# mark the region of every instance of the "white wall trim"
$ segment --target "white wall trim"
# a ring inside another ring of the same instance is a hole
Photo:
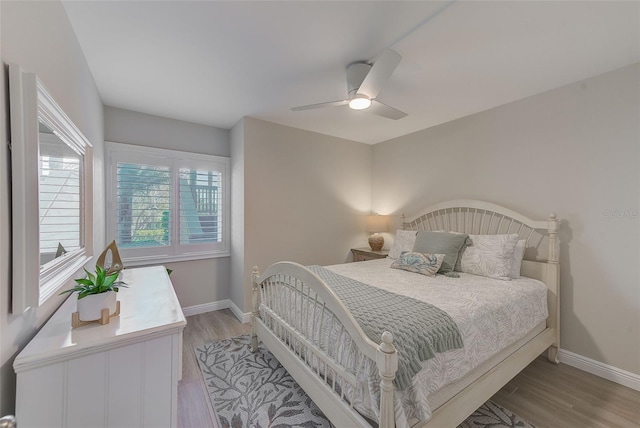
[[[623,370],[606,364],[560,348],[559,355],[559,360],[563,363],[619,384],[635,390],[640,391],[640,375]]]
[[[230,310],[231,310],[241,323],[249,323],[251,320],[251,314],[250,312],[246,313],[243,313],[241,309],[231,300],[229,300],[230,304],[229,305]]]
[[[185,316],[190,316],[224,309],[229,308],[229,298],[224,300],[218,301],[186,307],[183,307],[182,309]]]
[[[218,301],[186,307],[183,307],[182,310],[185,316],[189,316],[220,310],[229,308],[241,323],[249,323],[251,318],[251,313],[243,313],[235,303],[229,299],[224,300]]]

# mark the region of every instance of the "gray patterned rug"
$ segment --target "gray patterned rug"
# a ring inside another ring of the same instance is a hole
[[[283,428],[294,427],[311,428],[332,426],[321,411],[267,349],[260,345],[259,353],[251,353],[249,349],[249,337],[245,335],[204,345],[195,348],[196,355],[211,401],[222,427],[241,428],[247,427],[260,428]],[[494,428],[513,427],[536,428],[518,416],[488,400],[458,428]]]

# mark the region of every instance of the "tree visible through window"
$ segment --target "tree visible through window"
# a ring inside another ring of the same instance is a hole
[[[167,167],[163,167],[125,163],[117,163],[118,226],[117,244],[122,247],[136,247],[170,245],[170,218],[171,170]]]

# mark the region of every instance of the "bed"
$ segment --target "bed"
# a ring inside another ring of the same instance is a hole
[[[497,293],[510,294],[501,290],[530,290],[544,308],[544,318],[516,314],[504,315],[495,324],[510,324],[504,320],[510,316],[515,320],[528,319],[529,324],[519,325],[517,334],[504,339],[499,349],[469,356],[469,366],[449,377],[433,368],[450,366],[445,357],[459,358],[473,346],[473,324],[481,321],[466,317],[443,297],[438,298],[460,325],[466,348],[449,350],[421,364],[420,371],[411,373],[411,386],[398,387],[407,376],[397,369],[405,367],[403,342],[394,341],[394,337],[388,330],[382,333],[379,341],[374,342],[357,321],[360,312],[348,309],[334,286],[329,286],[328,276],[335,274],[383,289],[388,287],[394,294],[403,294],[396,288],[412,275],[428,287],[430,278],[402,271],[400,278],[389,266],[392,261],[385,259],[319,268],[302,266],[292,262],[280,262],[268,267],[261,276],[255,266],[252,273],[253,307],[251,333],[253,350],[261,340],[336,426],[425,427],[455,427],[545,350],[550,361],[556,363],[559,346],[559,306],[558,221],[554,213],[546,220],[536,221],[498,205],[475,200],[456,200],[437,204],[410,218],[402,217],[402,229],[406,231],[442,231],[481,235],[516,234],[525,247],[520,273],[523,278],[510,281],[488,281],[461,273],[458,278],[440,278],[432,284],[446,293],[457,293],[453,287],[460,286],[459,298],[448,300],[464,300],[465,287],[471,294],[475,283],[483,289],[494,287]],[[416,288],[404,287],[413,299]],[[510,313],[511,303],[504,302],[505,314]],[[502,332],[489,333],[502,339]],[[389,325],[389,331],[398,331],[395,326]],[[481,300],[470,294],[468,300]],[[487,296],[486,301],[501,300]],[[525,307],[536,306],[526,302]]]

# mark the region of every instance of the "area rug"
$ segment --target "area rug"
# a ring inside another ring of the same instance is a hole
[[[212,405],[223,428],[242,428],[246,427],[261,428],[278,428],[295,427],[310,428],[333,427],[321,411],[267,349],[260,345],[259,352],[254,353],[250,352],[248,334],[234,338],[213,342],[195,348],[196,357],[202,373]],[[511,427],[534,428],[534,426],[508,410],[488,401],[459,426],[459,428],[496,428]]]

